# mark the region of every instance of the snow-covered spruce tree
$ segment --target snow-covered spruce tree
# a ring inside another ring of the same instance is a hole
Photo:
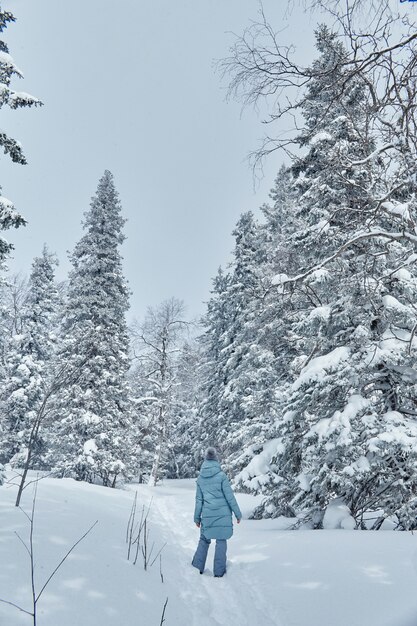
[[[251,212],[242,215],[233,234],[236,241],[230,281],[226,295],[226,300],[230,311],[229,324],[223,335],[223,356],[226,360],[224,369],[225,377],[225,386],[220,403],[218,433],[221,443],[221,449],[233,474],[240,468],[243,462],[242,453],[248,445],[256,445],[262,437],[263,430],[273,419],[275,403],[274,395],[275,371],[275,356],[262,340],[259,322],[265,291],[264,271],[267,258],[261,231]]]
[[[15,310],[10,316],[13,323],[12,330],[7,346],[4,369],[5,375],[1,396],[1,402],[3,418],[3,435],[0,456],[3,460],[13,460],[14,464],[21,466],[28,456],[30,443],[30,467],[42,467],[42,457],[45,447],[40,429],[37,438],[30,437],[34,422],[49,382],[54,364],[54,357],[56,330],[56,318],[59,301],[54,274],[55,257],[44,247],[42,255],[34,259],[30,276],[25,291],[26,295],[21,311]],[[21,295],[21,290],[12,290],[13,301],[15,305],[17,295]],[[15,332],[18,325],[20,332]]]
[[[34,258],[28,286],[28,295],[26,303],[26,324],[30,330],[32,338],[32,350],[39,360],[47,363],[52,361],[56,349],[57,335],[57,323],[62,303],[55,277],[55,268],[58,264],[56,255],[52,254],[45,244],[41,256]]]
[[[27,297],[27,286],[26,281],[22,281],[17,275],[6,279],[0,279],[0,389],[4,390],[8,374],[7,369],[9,351],[14,334],[22,332],[22,320],[23,316],[22,312],[23,304]],[[6,422],[6,416],[0,413],[0,447],[4,448],[4,438],[8,428]]]
[[[219,425],[219,420],[221,400],[227,383],[226,367],[227,359],[224,352],[225,345],[224,340],[226,332],[232,320],[232,313],[227,298],[228,289],[231,279],[230,275],[219,268],[217,275],[214,279],[210,298],[207,304],[207,310],[202,320],[204,333],[198,338],[202,348],[201,375],[201,405],[199,411],[201,416],[200,451],[201,457],[205,448],[211,445],[220,448]]]
[[[144,438],[143,444],[148,461],[152,460],[152,464],[141,469],[148,476],[148,483],[155,486],[159,479],[168,473],[173,461],[174,443],[172,430],[174,417],[177,413],[177,388],[179,384],[177,377],[179,352],[182,339],[188,323],[184,320],[184,303],[174,298],[162,302],[158,307],[149,307],[144,322],[135,329],[135,344],[137,364],[133,374],[138,381],[134,388],[141,393],[133,401]]]
[[[244,469],[235,476],[235,486],[241,490],[258,493],[263,491],[274,477],[273,471],[264,476],[260,475],[260,466],[264,469],[268,466],[277,448],[276,429],[276,420],[279,419],[281,390],[285,382],[291,378],[291,361],[297,353],[297,337],[291,329],[294,311],[292,299],[287,297],[282,286],[282,281],[288,277],[288,273],[296,273],[298,259],[290,244],[291,235],[300,223],[297,216],[298,202],[297,195],[293,187],[293,175],[291,169],[283,165],[279,170],[270,194],[271,202],[261,207],[264,219],[259,225],[258,244],[262,250],[258,255],[257,273],[262,279],[262,298],[257,292],[247,305],[251,311],[252,344],[250,348],[253,354],[255,346],[260,357],[259,367],[254,366],[254,370],[258,376],[258,397],[262,393],[265,400],[259,408],[256,418],[252,423],[256,430],[246,437],[246,442],[234,464],[233,471]],[[250,461],[255,457],[255,472]]]
[[[23,77],[21,70],[17,67],[12,57],[10,56],[7,44],[1,38],[0,43],[0,109],[5,106],[9,106],[12,109],[29,106],[40,105],[40,101],[27,93],[14,91],[11,87],[11,83],[14,76]],[[0,231],[18,227],[25,224],[25,220],[16,210],[12,202],[0,195]],[[5,154],[9,155],[13,162],[22,164],[26,164],[26,159],[23,153],[21,145],[18,141],[10,137],[2,130],[0,130],[0,144]],[[7,11],[2,10],[0,6],[0,33],[3,33],[9,23],[15,20],[13,14]],[[2,263],[9,253],[13,246],[4,239],[0,237],[0,269]]]
[[[12,80],[15,76],[22,78],[22,73],[10,55],[8,47],[2,37],[0,41],[0,109],[5,106],[15,109],[27,106],[41,105],[40,101],[26,93],[14,91],[11,87]],[[18,212],[11,201],[1,195],[1,186],[0,189],[0,231],[16,228],[25,224],[25,220]],[[27,164],[20,142],[8,136],[4,130],[0,130],[0,145],[6,155],[8,154],[14,163]],[[0,270],[4,269],[4,261],[14,246],[0,236]],[[0,5],[0,33],[4,32],[8,25],[16,19],[11,12],[2,10]],[[5,334],[0,339],[0,383],[4,384],[5,376],[4,366],[5,362]],[[1,319],[1,327],[6,321],[7,314],[3,309],[0,313]],[[2,441],[1,434],[2,426],[0,422],[0,442]],[[5,424],[3,428],[7,431]]]
[[[236,242],[230,272],[225,275],[220,271],[214,282],[213,295],[208,304],[207,313],[203,321],[205,332],[200,339],[203,349],[203,399],[200,411],[201,417],[201,441],[203,445],[217,445],[231,473],[235,474],[254,453],[274,419],[276,370],[275,355],[266,341],[267,334],[263,328],[264,297],[268,286],[267,271],[269,265],[266,228],[258,224],[250,212],[242,215],[234,232]]]
[[[293,362],[294,380],[282,390],[282,418],[276,430],[278,452],[271,460],[270,496],[258,511],[258,515],[294,514],[301,511],[317,527],[321,526],[326,508],[332,499],[339,498],[359,526],[366,511],[380,510],[374,527],[378,527],[387,515],[396,515],[402,528],[414,525],[416,502],[416,435],[414,399],[416,375],[413,339],[417,282],[414,261],[415,236],[403,232],[414,223],[409,206],[386,202],[387,197],[395,198],[395,186],[383,173],[387,171],[369,130],[370,109],[360,74],[353,80],[346,81],[347,52],[325,26],[317,31],[317,46],[322,56],[312,65],[317,77],[310,82],[302,108],[307,123],[299,141],[307,152],[293,166],[303,228],[294,232],[290,243],[299,260],[299,269],[294,278],[283,282],[295,307],[292,328],[300,352]]]
[[[31,336],[28,330],[19,335],[15,335],[10,343],[7,358],[6,376],[0,398],[0,404],[3,417],[3,435],[0,447],[0,460],[4,462],[10,461],[19,466],[24,463],[28,451],[27,447],[32,425],[37,410],[41,403],[44,389],[44,383],[42,375],[42,365],[31,351]]]
[[[203,458],[201,446],[203,424],[199,414],[199,409],[201,405],[201,385],[200,381],[202,352],[200,344],[194,340],[187,340],[180,349],[177,356],[176,384],[174,390],[175,397],[171,431],[172,439],[171,454],[167,464],[167,476],[171,478],[190,478],[197,475]]]
[[[127,373],[129,367],[128,348],[128,334],[125,317],[128,306],[128,290],[123,275],[119,247],[124,240],[121,207],[111,172],[105,170],[84,220],[85,233],[75,247],[71,257],[73,267],[69,277],[61,337],[62,345],[59,357],[69,383],[59,391],[54,412],[55,428],[50,457],[50,464],[63,474],[87,481],[101,480],[103,485],[114,487],[119,476],[130,476],[134,465],[133,452],[130,445],[131,427]]]

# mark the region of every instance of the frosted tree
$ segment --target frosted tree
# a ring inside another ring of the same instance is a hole
[[[15,335],[9,346],[9,352],[7,362],[6,376],[1,395],[1,402],[3,429],[3,435],[0,450],[0,459],[4,462],[12,461],[18,465],[24,463],[27,453],[27,446],[32,423],[34,419],[43,394],[43,388],[42,365],[31,351],[31,340],[30,333],[25,332],[20,335]]]
[[[4,389],[8,375],[7,367],[10,347],[13,342],[13,336],[22,331],[22,323],[23,315],[22,308],[27,295],[27,283],[19,277],[15,276],[0,280],[0,381],[1,389]],[[2,447],[5,440],[7,429],[6,418],[3,413],[0,418],[0,440]]]
[[[249,465],[241,478],[248,484],[256,484],[271,494],[256,514],[270,515],[302,513],[315,526],[321,526],[327,505],[336,496],[349,510],[354,524],[361,525],[365,511],[383,509],[374,524],[378,528],[386,516],[395,514],[401,527],[411,527],[415,518],[415,437],[413,396],[415,383],[414,308],[416,281],[414,266],[414,213],[413,170],[404,166],[413,148],[412,125],[408,124],[406,136],[392,147],[378,145],[374,139],[380,118],[375,119],[372,96],[368,90],[368,75],[350,72],[350,56],[335,35],[322,25],[317,31],[317,47],[321,55],[307,71],[308,83],[300,102],[306,123],[298,139],[305,155],[294,159],[292,170],[299,209],[293,232],[287,242],[299,266],[292,276],[280,273],[272,282],[279,293],[286,294],[291,321],[287,329],[295,353],[289,365],[293,377],[279,389],[281,419],[277,421],[272,449],[265,446],[262,454],[276,450]],[[387,120],[386,140],[390,137],[392,120]],[[397,109],[404,114],[408,95]]]
[[[167,464],[168,478],[189,478],[197,475],[202,461],[202,440],[205,436],[205,424],[201,417],[200,410],[202,399],[202,387],[200,378],[202,369],[201,364],[203,356],[200,344],[196,340],[188,339],[177,354],[176,383],[174,390],[175,396],[171,430],[172,436],[171,454]]]
[[[121,207],[111,172],[105,170],[84,220],[84,235],[77,244],[71,257],[73,268],[69,276],[63,323],[61,332],[63,347],[59,355],[61,364],[67,370],[71,383],[60,391],[55,410],[56,427],[50,463],[63,474],[87,481],[101,480],[104,485],[114,487],[118,477],[130,475],[134,464],[133,453],[130,446],[131,420],[129,413],[129,392],[127,378],[129,363],[128,351],[129,343],[125,317],[128,306],[128,291],[122,270],[122,264],[119,248],[124,240]]]
[[[202,451],[210,445],[220,448],[221,439],[219,435],[219,419],[221,408],[221,401],[227,382],[226,364],[227,358],[224,353],[226,332],[232,321],[232,314],[227,297],[231,277],[220,268],[213,282],[210,301],[208,301],[206,313],[202,320],[204,332],[199,339],[202,347],[201,380],[201,403],[200,412],[204,426],[201,432],[201,439],[200,443]]]
[[[7,106],[13,109],[41,105],[40,101],[27,93],[15,91],[11,88],[12,79],[15,77],[23,78],[22,72],[15,63],[9,52],[8,46],[3,39],[0,39],[0,108]],[[18,227],[25,224],[25,221],[15,208],[12,202],[1,195],[1,186],[0,189],[0,231]],[[7,156],[8,154],[14,163],[26,164],[26,160],[20,142],[10,137],[2,129],[0,132],[0,145]],[[9,24],[15,20],[13,14],[7,11],[2,10],[0,6],[0,33],[3,33]],[[0,268],[3,261],[7,256],[12,248],[12,245],[2,238],[0,238]]]
[[[203,398],[200,411],[202,418],[201,437],[203,444],[216,443],[223,453],[230,472],[233,476],[256,455],[262,453],[268,436],[274,437],[274,427],[277,416],[279,385],[290,376],[289,364],[295,353],[288,319],[292,314],[292,304],[277,287],[277,276],[288,277],[286,273],[297,267],[296,253],[290,247],[290,239],[298,219],[296,214],[297,194],[293,187],[294,178],[290,168],[281,166],[270,194],[271,203],[261,207],[264,218],[259,224],[250,213],[242,215],[234,232],[236,243],[229,274],[219,273],[214,282],[213,296],[209,302],[203,325],[207,329],[200,339],[203,349]],[[248,486],[244,477],[238,474],[237,487],[252,490],[254,485]]]
[[[230,313],[229,324],[223,336],[225,364],[224,370],[226,383],[220,404],[219,421],[219,436],[222,442],[222,448],[230,466],[235,472],[235,464],[240,465],[242,452],[248,444],[255,444],[262,431],[264,425],[272,418],[274,401],[273,396],[273,383],[275,379],[274,355],[262,341],[260,333],[259,318],[262,299],[265,294],[265,285],[264,278],[266,258],[266,252],[259,227],[251,213],[245,213],[241,217],[233,234],[236,240],[230,282],[226,296]]]
[[[23,328],[23,320],[25,316],[25,306],[28,296],[28,282],[27,277],[17,274],[11,275],[9,274],[4,276],[0,284],[0,296],[2,311],[2,337],[5,342],[15,334],[21,333]]]
[[[50,252],[45,244],[41,256],[34,259],[28,287],[26,323],[29,327],[32,339],[31,349],[38,359],[46,363],[52,360],[56,349],[57,335],[58,330],[57,325],[62,304],[61,299],[55,277],[55,268],[58,264],[56,256]]]
[[[258,459],[262,459],[262,467],[267,467],[276,448],[276,422],[281,412],[281,390],[285,382],[292,378],[291,362],[297,354],[297,346],[299,339],[292,329],[294,310],[293,298],[284,292],[282,281],[288,278],[288,273],[295,273],[298,266],[297,255],[291,244],[291,235],[301,225],[298,216],[298,201],[292,170],[283,164],[279,171],[270,194],[271,202],[261,207],[264,220],[259,225],[257,240],[258,251],[256,265],[259,284],[263,288],[252,292],[252,297],[248,298],[245,314],[248,321],[245,325],[245,331],[252,330],[247,339],[247,355],[242,364],[240,376],[242,385],[247,387],[252,405],[252,417],[242,429],[240,453],[236,455],[231,468],[235,477],[235,486],[244,491],[262,491],[265,486],[263,479],[247,471],[245,467],[255,457],[254,464],[259,467]],[[246,369],[245,362],[253,364]],[[250,393],[254,387],[255,394]]]
[[[30,437],[34,421],[46,391],[54,364],[54,358],[56,331],[56,317],[59,304],[59,299],[54,274],[55,257],[45,247],[41,256],[34,259],[31,272],[25,292],[25,298],[20,311],[14,310],[10,316],[14,331],[10,336],[5,357],[5,376],[2,394],[2,413],[4,417],[2,449],[2,458],[8,461],[14,457],[14,464],[23,465],[29,453],[31,458],[30,467],[42,467],[42,456],[44,449],[44,444],[39,430],[36,438]],[[13,289],[11,293],[13,297],[9,302],[16,303],[17,294],[21,296],[21,289]],[[20,332],[16,332],[16,319],[20,319],[18,324]]]
[[[178,360],[181,343],[188,323],[184,320],[184,303],[173,298],[163,302],[157,307],[149,308],[143,323],[135,328],[135,346],[137,362],[134,375],[140,381],[136,388],[144,395],[136,398],[137,411],[143,424],[142,429],[147,438],[146,442],[148,454],[152,454],[152,464],[149,470],[149,484],[156,485],[158,481],[166,472],[167,466],[172,460],[174,445],[172,437],[173,419],[177,412]]]

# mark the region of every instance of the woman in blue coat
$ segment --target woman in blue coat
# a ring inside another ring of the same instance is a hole
[[[194,521],[201,532],[198,546],[192,562],[193,566],[203,573],[210,543],[212,539],[216,539],[216,545],[214,559],[214,577],[222,577],[226,571],[226,563],[227,541],[233,534],[232,511],[239,524],[242,517],[241,512],[227,477],[221,469],[215,448],[208,448],[197,481],[197,487],[194,517]]]

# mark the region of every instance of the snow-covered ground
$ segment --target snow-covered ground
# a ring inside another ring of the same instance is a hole
[[[417,534],[387,531],[359,532],[344,530],[307,531],[282,531],[278,520],[255,521],[243,520],[229,544],[227,575],[221,579],[212,578],[212,551],[203,577],[189,564],[199,535],[193,521],[194,481],[167,481],[155,488],[139,485],[121,491],[65,480],[46,479],[39,482],[34,531],[34,547],[36,555],[36,579],[38,590],[64,554],[96,519],[99,523],[70,556],[52,580],[39,601],[38,626],[159,626],[166,598],[165,626],[417,626]],[[27,541],[30,524],[23,513],[14,507],[15,488],[5,484],[0,490],[0,597],[30,609],[31,596],[28,555],[14,532]],[[154,554],[167,542],[162,552],[162,583],[159,558],[146,573],[140,560],[135,565],[127,561],[125,536],[135,488],[138,492],[138,509],[152,501],[149,519],[149,544],[155,543]],[[31,617],[0,603],[0,626],[31,625]],[[255,504],[254,497],[238,494],[238,500],[246,518]],[[21,504],[28,513],[31,507],[32,489],[29,485]]]

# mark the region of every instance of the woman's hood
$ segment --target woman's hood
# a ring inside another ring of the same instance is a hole
[[[199,477],[204,478],[210,478],[214,476],[220,472],[221,468],[219,462],[215,460],[205,460],[202,465],[200,471]]]

